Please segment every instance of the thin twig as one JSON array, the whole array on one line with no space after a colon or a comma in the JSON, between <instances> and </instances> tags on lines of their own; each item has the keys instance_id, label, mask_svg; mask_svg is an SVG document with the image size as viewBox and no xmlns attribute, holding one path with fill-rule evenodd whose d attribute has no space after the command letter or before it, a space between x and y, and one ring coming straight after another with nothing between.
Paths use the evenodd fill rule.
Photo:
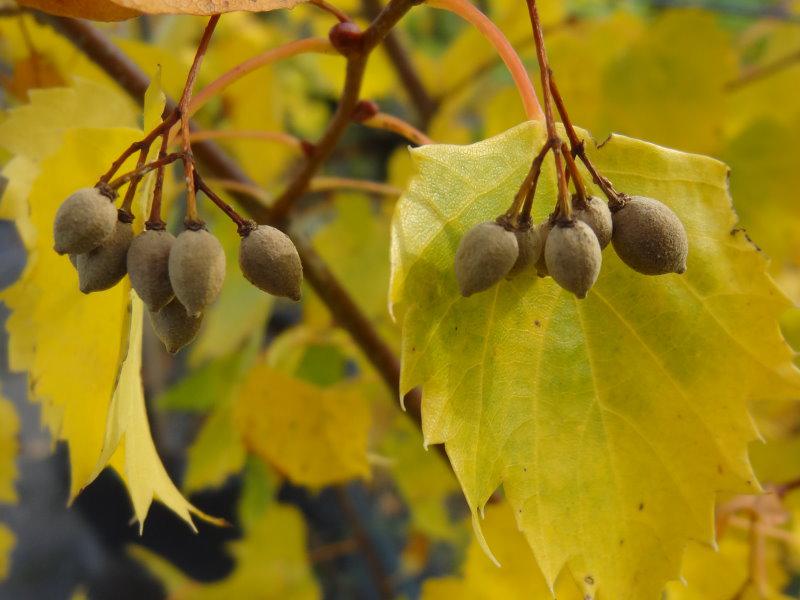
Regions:
<instances>
[{"instance_id":1,"label":"thin twig","mask_svg":"<svg viewBox=\"0 0 800 600\"><path fill-rule=\"evenodd\" d=\"M339 9L325 0L309 0L309 3L316 6L321 9L336 17L339 22L347 22L352 21L349 16Z\"/></svg>"},{"instance_id":2,"label":"thin twig","mask_svg":"<svg viewBox=\"0 0 800 600\"><path fill-rule=\"evenodd\" d=\"M241 217L235 209L227 203L206 184L199 173L195 173L195 180L198 188L237 225L237 230L240 235L244 235L248 232L252 230L253 226L251 222Z\"/></svg>"},{"instance_id":3,"label":"thin twig","mask_svg":"<svg viewBox=\"0 0 800 600\"><path fill-rule=\"evenodd\" d=\"M359 514L355 507L346 486L336 486L335 489L338 505L348 523L365 559L370 572L379 593L381 599L390 600L395 597L393 586L379 555Z\"/></svg>"},{"instance_id":4,"label":"thin twig","mask_svg":"<svg viewBox=\"0 0 800 600\"><path fill-rule=\"evenodd\" d=\"M203 130L190 132L190 139L193 143L206 140L229 139L239 140L246 139L274 142L287 146L303 153L303 147L309 143L293 135L284 132L249 130Z\"/></svg>"},{"instance_id":5,"label":"thin twig","mask_svg":"<svg viewBox=\"0 0 800 600\"><path fill-rule=\"evenodd\" d=\"M425 145L435 143L427 135L409 123L403 120L398 117L381 112L379 112L368 119L360 122L364 125L373 128L387 130L398 134L417 145Z\"/></svg>"},{"instance_id":6,"label":"thin twig","mask_svg":"<svg viewBox=\"0 0 800 600\"><path fill-rule=\"evenodd\" d=\"M576 196L578 203L581 208L587 208L587 194L583 179L580 173L571 151L562 144L561 148L561 152L564 159L567 170L567 175L571 176L576 192Z\"/></svg>"},{"instance_id":7,"label":"thin twig","mask_svg":"<svg viewBox=\"0 0 800 600\"><path fill-rule=\"evenodd\" d=\"M398 197L402 194L402 190L392 185L370 181L339 177L316 177L311 180L309 187L309 191L314 192L347 189L366 192L383 196Z\"/></svg>"},{"instance_id":8,"label":"thin twig","mask_svg":"<svg viewBox=\"0 0 800 600\"><path fill-rule=\"evenodd\" d=\"M483 36L491 43L506 65L513 79L521 97L528 120L541 120L544 115L534 87L520 58L505 36L491 20L477 8L467 0L428 0L427 5L431 7L449 11L454 13L466 20L478 29Z\"/></svg>"},{"instance_id":9,"label":"thin twig","mask_svg":"<svg viewBox=\"0 0 800 600\"><path fill-rule=\"evenodd\" d=\"M545 143L533 160L530 168L517 193L511 206L506 214L506 218L516 227L525 227L530 226L531 219L530 218L535 192L540 174L542 164L546 155L552 149L552 144L550 140L546 140ZM524 218L522 215L528 215Z\"/></svg>"},{"instance_id":10,"label":"thin twig","mask_svg":"<svg viewBox=\"0 0 800 600\"><path fill-rule=\"evenodd\" d=\"M167 131L180 119L176 111L172 111L164 120L146 135L143 139L132 144L114 161L108 171L98 180L103 183L108 183L129 157L138 151L148 151L153 142L166 131Z\"/></svg>"},{"instance_id":11,"label":"thin twig","mask_svg":"<svg viewBox=\"0 0 800 600\"><path fill-rule=\"evenodd\" d=\"M107 184L113 190L119 189L123 185L133 180L138 179L150 172L172 163L178 160L182 160L185 158L183 152L175 152L145 164L135 169L116 178Z\"/></svg>"},{"instance_id":12,"label":"thin twig","mask_svg":"<svg viewBox=\"0 0 800 600\"><path fill-rule=\"evenodd\" d=\"M132 213L131 209L138 185L141 180L141 177L136 177L131 180L122 204L120 210L129 214ZM143 149L140 152L137 163L136 170L142 169L145 164L147 159L148 151Z\"/></svg>"},{"instance_id":13,"label":"thin twig","mask_svg":"<svg viewBox=\"0 0 800 600\"><path fill-rule=\"evenodd\" d=\"M262 53L237 65L213 81L195 95L190 105L189 116L193 115L205 104L235 82L247 75L265 66L280 60L305 53L335 53L329 41L322 38L308 38L290 42Z\"/></svg>"},{"instance_id":14,"label":"thin twig","mask_svg":"<svg viewBox=\"0 0 800 600\"><path fill-rule=\"evenodd\" d=\"M207 50L220 16L218 14L210 17L199 43L192 65L188 74L181 98L178 105L178 112L180 117L183 155L184 173L187 194L185 223L193 225L201 222L196 205L195 174L195 168L191 145L189 120L190 116L189 109L195 82Z\"/></svg>"}]
</instances>

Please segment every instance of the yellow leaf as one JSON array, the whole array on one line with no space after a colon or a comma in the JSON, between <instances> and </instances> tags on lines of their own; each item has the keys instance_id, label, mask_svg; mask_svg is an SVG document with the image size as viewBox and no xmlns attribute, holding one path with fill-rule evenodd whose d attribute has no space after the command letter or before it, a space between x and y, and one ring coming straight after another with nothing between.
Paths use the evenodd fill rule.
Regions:
<instances>
[{"instance_id":1,"label":"yellow leaf","mask_svg":"<svg viewBox=\"0 0 800 600\"><path fill-rule=\"evenodd\" d=\"M142 547L133 545L130 549L131 554L145 565L165 586L169 597L184 600L224 600L236 598L283 599L312 600L320 597L320 590L308 563L306 547L306 531L302 516L294 507L272 504L248 529L244 538L229 545L236 564L235 568L229 577L219 582L203 583L189 579L168 562Z\"/></svg>"},{"instance_id":2,"label":"yellow leaf","mask_svg":"<svg viewBox=\"0 0 800 600\"><path fill-rule=\"evenodd\" d=\"M28 198L30 225L35 231L35 245L29 251L27 264L21 278L0 295L12 312L7 322L12 369L29 371L33 398L42 404L42 420L58 438L69 442L72 477L70 491L71 499L90 481L103 443L105 419L115 385L119 361L124 352L123 338L128 292L127 281L101 294L84 295L78 289L75 271L67 258L56 254L52 248L52 223L59 204L77 188L93 184L121 150L141 134L129 129L74 129L64 133L62 147L39 163L39 174L32 187Z\"/></svg>"},{"instance_id":3,"label":"yellow leaf","mask_svg":"<svg viewBox=\"0 0 800 600\"><path fill-rule=\"evenodd\" d=\"M9 556L15 545L15 539L13 534L10 529L0 522L0 581L6 577L9 570Z\"/></svg>"},{"instance_id":4,"label":"yellow leaf","mask_svg":"<svg viewBox=\"0 0 800 600\"><path fill-rule=\"evenodd\" d=\"M77 128L135 127L136 115L132 110L129 102L118 92L106 86L86 80L77 80L72 87L31 90L29 103L10 110L8 119L0 123L0 144L15 155L22 155L37 162L54 153L61 146L64 132ZM94 180L100 174L94 173ZM94 184L92 179L86 184Z\"/></svg>"},{"instance_id":5,"label":"yellow leaf","mask_svg":"<svg viewBox=\"0 0 800 600\"><path fill-rule=\"evenodd\" d=\"M586 300L579 301L549 280L523 275L465 300L459 296L452 265L459 239L469 227L505 212L545 134L540 123L528 123L474 146L427 146L413 151L419 172L399 203L393 224L391 300L403 333L401 393L422 385L424 434L427 445L443 442L475 516L501 482L548 583L567 566L588 594L619 600L657 598L666 580L677 577L681 552L688 539L712 541L714 495L720 490L757 490L745 448L756 435L745 405L751 399L795 399L800 391L800 377L776 321L790 305L765 272L766 262L742 234L730 234L736 222L727 193L727 168L720 162L617 136L589 153L599 169L624 191L659 198L674 209L685 225L691 242L687 274L645 278L625 267L608 247L599 281ZM556 195L552 161L548 158L537 195L536 220L549 213Z\"/></svg>"},{"instance_id":6,"label":"yellow leaf","mask_svg":"<svg viewBox=\"0 0 800 600\"><path fill-rule=\"evenodd\" d=\"M462 575L428 580L423 585L422 600L447 600L457 598L463 600L483 600L525 598L529 600L553 600L553 595L539 570L531 565L532 557L524 537L519 531L510 506L504 502L489 507L486 513L485 527L488 540L502 565L501 569L491 563L475 540L469 547ZM558 600L583 600L583 597L569 577L561 577L555 589Z\"/></svg>"},{"instance_id":7,"label":"yellow leaf","mask_svg":"<svg viewBox=\"0 0 800 600\"><path fill-rule=\"evenodd\" d=\"M18 0L20 5L29 7L56 15L79 18L83 18L101 21L115 21L127 19L138 16L139 12L125 7L111 0Z\"/></svg>"},{"instance_id":8,"label":"yellow leaf","mask_svg":"<svg viewBox=\"0 0 800 600\"><path fill-rule=\"evenodd\" d=\"M681 572L686 583L670 582L666 588L665 600L754 600L789 600L790 597L779 592L789 581L784 569L780 563L781 559L780 550L775 544L769 544L766 556L768 563L771 588L769 595L762 596L749 580L750 571L749 566L750 546L745 538L732 533L726 535L719 545L719 549L715 550L705 545L690 543L687 547Z\"/></svg>"},{"instance_id":9,"label":"yellow leaf","mask_svg":"<svg viewBox=\"0 0 800 600\"><path fill-rule=\"evenodd\" d=\"M621 57L610 65L604 75L602 88L596 91L603 104L607 129L669 145L699 152L716 152L721 140L725 101L724 85L735 73L735 57L727 32L722 28L716 15L696 10L666 11Z\"/></svg>"},{"instance_id":10,"label":"yellow leaf","mask_svg":"<svg viewBox=\"0 0 800 600\"><path fill-rule=\"evenodd\" d=\"M19 427L19 420L12 402L0 395L0 502L7 503L16 502L17 496L14 483L17 475L16 461L19 448L17 438Z\"/></svg>"},{"instance_id":11,"label":"yellow leaf","mask_svg":"<svg viewBox=\"0 0 800 600\"><path fill-rule=\"evenodd\" d=\"M236 424L248 449L283 473L297 484L318 487L369 475L366 450L369 416L368 403L345 383L323 388L307 383L276 370L261 361L248 373L240 390L234 410Z\"/></svg>"},{"instance_id":12,"label":"yellow leaf","mask_svg":"<svg viewBox=\"0 0 800 600\"><path fill-rule=\"evenodd\" d=\"M143 304L136 294L130 291L130 315L128 344L108 413L102 452L98 459L92 479L98 475L110 462L125 480L132 502L136 519L142 529L152 501L157 498L194 528L191 518L191 513L216 524L224 524L221 520L211 518L192 506L181 494L171 481L158 456L151 435L147 416L141 379L142 330L143 326Z\"/></svg>"}]
</instances>

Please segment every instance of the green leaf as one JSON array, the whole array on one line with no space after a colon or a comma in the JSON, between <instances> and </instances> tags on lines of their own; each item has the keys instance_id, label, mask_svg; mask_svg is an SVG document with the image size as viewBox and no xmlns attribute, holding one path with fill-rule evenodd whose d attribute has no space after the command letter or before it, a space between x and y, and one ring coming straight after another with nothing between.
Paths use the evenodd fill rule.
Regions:
<instances>
[{"instance_id":1,"label":"green leaf","mask_svg":"<svg viewBox=\"0 0 800 600\"><path fill-rule=\"evenodd\" d=\"M428 146L412 151L419 172L399 203L393 224L391 302L402 329L403 359L401 393L422 385L425 444L444 443L474 516L480 537L478 513L501 482L549 586L567 566L588 597L638 600L658 597L667 579L677 578L682 551L688 539L712 542L714 498L719 490L758 490L747 457L747 443L757 436L745 406L750 399L795 399L800 391L800 378L776 320L791 306L766 273L766 262L741 232L734 232L735 218L727 191L727 169L722 163L618 136L588 151L600 170L623 191L658 198L672 207L686 226L691 246L687 274L645 278L625 267L608 247L599 281L584 301L577 300L549 279L539 279L529 272L465 300L459 296L452 265L459 238L473 225L505 211L544 137L542 125L528 122L494 138L469 146ZM536 220L550 212L555 196L552 161L548 158L537 195Z\"/></svg>"}]
</instances>

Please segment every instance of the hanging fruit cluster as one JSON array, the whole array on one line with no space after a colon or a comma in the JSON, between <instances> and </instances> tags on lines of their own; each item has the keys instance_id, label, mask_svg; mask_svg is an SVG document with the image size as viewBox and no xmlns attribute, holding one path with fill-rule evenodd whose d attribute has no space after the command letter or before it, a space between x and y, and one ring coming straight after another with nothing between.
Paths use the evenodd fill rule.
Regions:
<instances>
[{"instance_id":1,"label":"hanging fruit cluster","mask_svg":"<svg viewBox=\"0 0 800 600\"><path fill-rule=\"evenodd\" d=\"M260 290L296 301L300 299L303 274L300 258L290 238L276 228L245 220L207 185L197 171L191 148L188 115L194 82L219 18L216 14L210 18L200 43L178 106L164 113L161 123L142 139L125 150L94 187L78 190L64 201L57 212L54 224L54 250L60 254L67 254L78 272L80 290L86 294L111 288L128 274L133 288L148 308L154 331L170 353L175 353L194 339L200 327L204 310L217 299L225 279L226 261L224 250L218 239L208 231L197 210L196 191L201 191L236 224L240 237L239 265L246 279ZM183 163L187 194L184 230L176 237L166 230L166 224L160 217L165 166L179 160ZM132 206L138 185L145 173L156 171L150 214L141 234L134 236ZM135 170L111 180L125 161L138 151L140 156ZM167 154L171 131L178 124L183 151ZM148 154L153 143L160 138L161 146L157 159L147 164ZM121 208L116 209L117 189L129 183Z\"/></svg>"},{"instance_id":2,"label":"hanging fruit cluster","mask_svg":"<svg viewBox=\"0 0 800 600\"><path fill-rule=\"evenodd\" d=\"M660 201L640 196L629 196L614 189L610 181L599 173L586 155L583 144L573 127L547 61L541 29L535 2L528 3L544 90L544 110L548 137L543 147L533 160L529 171L509 209L494 221L480 223L469 230L461 240L455 256L455 272L461 293L465 297L490 288L506 277L514 277L530 265L534 265L540 277L551 276L560 286L583 299L599 277L602 263L602 250L610 243L624 263L639 273L650 275L685 272L688 252L688 240L684 226L675 213ZM544 158L549 152L553 152L558 184L556 207L548 219L537 226L530 217L533 201ZM609 202L588 194L575 158L581 160ZM557 135L550 101L556 105L570 142L569 150ZM571 178L575 193L570 195L567 187Z\"/></svg>"},{"instance_id":3,"label":"hanging fruit cluster","mask_svg":"<svg viewBox=\"0 0 800 600\"><path fill-rule=\"evenodd\" d=\"M215 236L207 230L197 211L194 189L195 185L234 221L240 236L239 265L246 279L265 292L298 301L301 293L302 266L294 244L282 231L267 225L258 225L241 217L206 185L195 169L189 152L166 154L170 129L179 119L177 109L145 138L129 147L93 188L80 189L67 198L58 209L54 223L54 250L60 254L67 254L78 272L80 290L86 294L112 288L128 274L133 288L148 308L154 331L170 353L175 353L194 339L200 328L203 312L219 296L225 277L226 259L223 247ZM166 230L166 224L161 218L161 199L165 166L177 160L183 160L187 177L187 204L185 228L177 237ZM151 170L157 170L149 219L141 233L134 237L131 207L140 179ZM141 154L136 170L111 180L125 159L138 150ZM163 140L158 160L145 163L151 143L160 136ZM116 209L117 189L129 182L125 198L120 208Z\"/></svg>"}]
</instances>

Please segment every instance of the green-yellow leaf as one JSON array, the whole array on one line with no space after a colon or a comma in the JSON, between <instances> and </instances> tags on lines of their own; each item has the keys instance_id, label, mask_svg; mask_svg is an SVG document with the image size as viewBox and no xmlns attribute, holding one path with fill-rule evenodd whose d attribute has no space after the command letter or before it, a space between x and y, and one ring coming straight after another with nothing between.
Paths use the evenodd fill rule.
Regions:
<instances>
[{"instance_id":1,"label":"green-yellow leaf","mask_svg":"<svg viewBox=\"0 0 800 600\"><path fill-rule=\"evenodd\" d=\"M247 448L297 484L318 487L369 475L366 450L369 424L369 408L367 402L346 383L322 388L293 377L271 367L262 361L248 373L237 398L234 418Z\"/></svg>"},{"instance_id":2,"label":"green-yellow leaf","mask_svg":"<svg viewBox=\"0 0 800 600\"><path fill-rule=\"evenodd\" d=\"M552 584L566 566L590 597L639 600L657 598L665 582L678 576L681 553L688 539L712 541L714 497L719 490L757 490L747 456L747 443L757 435L745 406L752 399L797 398L800 378L776 321L790 305L766 273L766 261L741 233L734 233L735 219L727 192L727 168L720 162L617 136L589 153L600 170L625 192L656 197L672 207L686 226L690 243L688 271L682 276L645 277L627 269L608 247L599 281L586 300L579 301L551 281L526 273L466 300L460 297L453 272L454 253L462 235L470 227L505 211L545 135L540 124L528 123L472 146L428 146L412 151L419 172L398 205L393 225L391 301L403 333L401 392L422 386L425 443L444 443L479 528L478 512L501 482L548 583ZM537 222L552 209L555 193L552 162L548 158L537 195Z\"/></svg>"}]
</instances>

